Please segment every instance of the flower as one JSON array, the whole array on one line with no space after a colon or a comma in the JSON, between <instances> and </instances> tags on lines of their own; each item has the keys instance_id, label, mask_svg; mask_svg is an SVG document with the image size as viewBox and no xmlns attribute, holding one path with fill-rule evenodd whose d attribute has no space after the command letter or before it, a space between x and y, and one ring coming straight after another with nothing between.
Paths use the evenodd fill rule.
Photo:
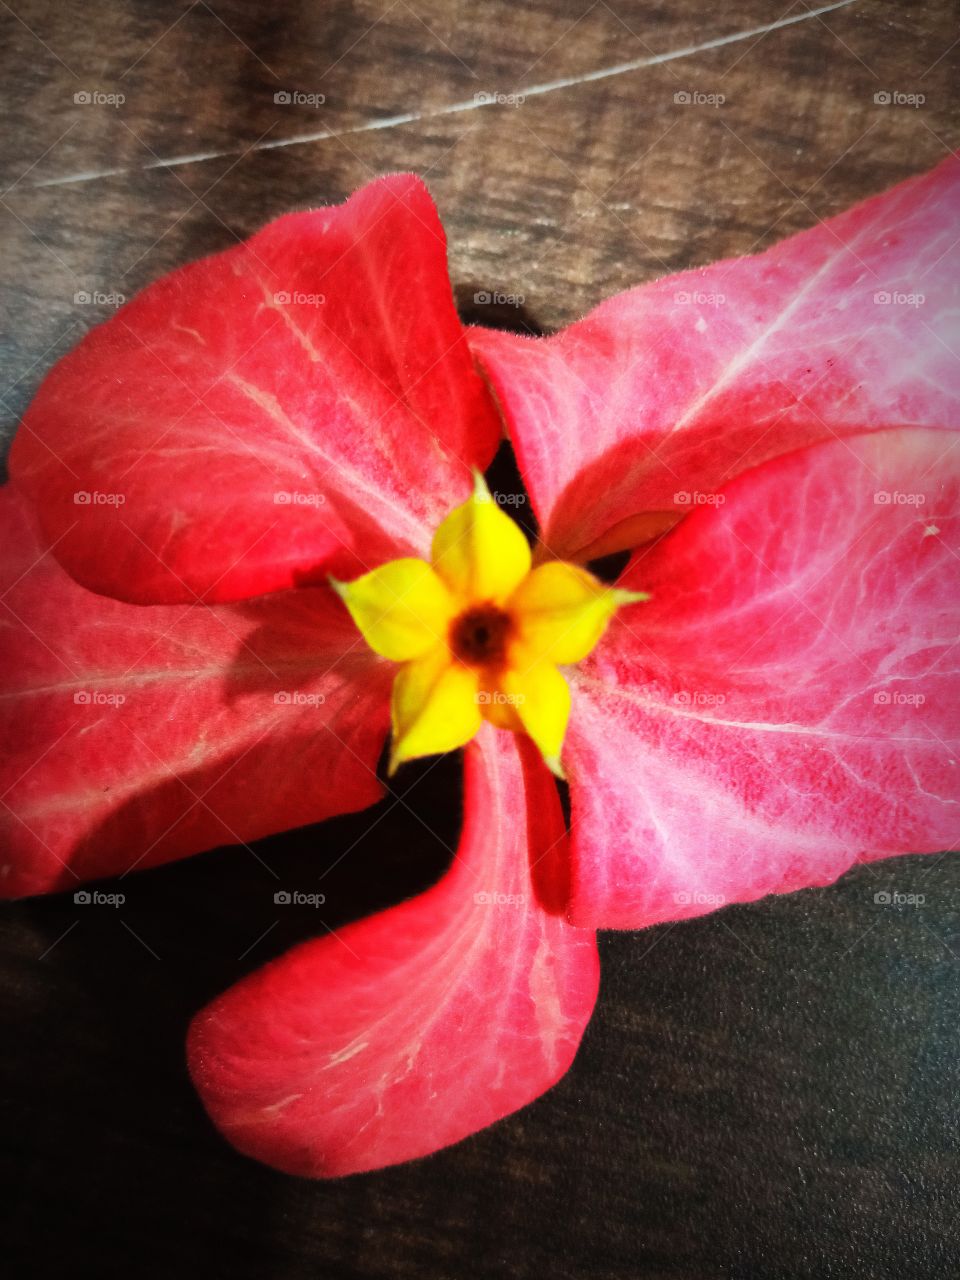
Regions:
<instances>
[{"instance_id":1,"label":"flower","mask_svg":"<svg viewBox=\"0 0 960 1280\"><path fill-rule=\"evenodd\" d=\"M392 708L393 744L389 773L406 760L456 749L474 738L484 718L501 728L528 734L552 772L563 778L560 755L569 716L571 693L556 664L580 662L595 647L617 607L645 600L647 594L607 587L580 566L554 561L532 568L530 547L522 530L496 506L482 476L477 472L473 496L447 516L432 539L432 565L413 557L392 561L347 584L333 583L372 650L402 665L393 683Z\"/></svg>"},{"instance_id":2,"label":"flower","mask_svg":"<svg viewBox=\"0 0 960 1280\"><path fill-rule=\"evenodd\" d=\"M245 244L161 279L89 335L48 374L18 434L1 503L5 740L14 745L2 767L7 895L46 892L366 806L382 792L375 770L393 710L395 762L467 739L463 830L451 869L428 893L298 947L243 979L196 1016L188 1038L189 1069L213 1121L240 1150L293 1173L335 1177L435 1152L534 1099L566 1072L594 1006L598 980L595 928L640 926L835 878L859 859L946 848L955 842L959 518L956 223L960 161L939 168L757 257L721 264L622 294L556 337L539 341L460 325L453 307L440 222L422 183L405 175L376 180L341 207L281 217ZM476 481L496 449L504 421L542 531L534 560L509 518L490 505ZM583 565L624 547L634 553L613 589L597 582ZM569 629L544 627L538 608L574 600ZM548 768L559 758L570 787L569 830Z\"/></svg>"}]
</instances>

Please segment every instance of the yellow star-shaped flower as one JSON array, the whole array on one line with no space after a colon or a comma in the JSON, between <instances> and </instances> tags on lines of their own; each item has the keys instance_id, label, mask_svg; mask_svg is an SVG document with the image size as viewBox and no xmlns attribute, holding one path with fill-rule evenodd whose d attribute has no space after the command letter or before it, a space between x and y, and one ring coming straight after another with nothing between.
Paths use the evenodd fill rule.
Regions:
<instances>
[{"instance_id":1,"label":"yellow star-shaped flower","mask_svg":"<svg viewBox=\"0 0 960 1280\"><path fill-rule=\"evenodd\" d=\"M607 587L582 567L554 560L533 568L530 546L522 530L493 499L482 477L477 473L472 497L443 520L433 539L430 564L415 558L393 560L349 583L331 581L372 650L400 665L393 685L391 775L404 761L451 750L469 742L485 718L502 728L529 734L553 772L562 778L560 756L570 711L570 688L557 666L581 661L595 647L617 607L648 598L644 594Z\"/></svg>"}]
</instances>

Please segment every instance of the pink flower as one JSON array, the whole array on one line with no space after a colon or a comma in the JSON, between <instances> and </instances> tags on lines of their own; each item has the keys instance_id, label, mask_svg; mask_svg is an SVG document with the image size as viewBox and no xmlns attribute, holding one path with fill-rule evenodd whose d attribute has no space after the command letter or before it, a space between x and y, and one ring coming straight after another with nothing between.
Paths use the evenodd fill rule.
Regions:
<instances>
[{"instance_id":1,"label":"pink flower","mask_svg":"<svg viewBox=\"0 0 960 1280\"><path fill-rule=\"evenodd\" d=\"M441 223L423 184L408 175L376 180L341 207L285 216L240 246L158 280L54 367L22 423L3 500L4 712L9 752L1 769L8 897L56 890L366 807L383 793L375 771L393 717L395 761L466 742L464 826L452 869L428 893L297 948L235 985L195 1018L187 1046L193 1079L215 1123L240 1150L290 1172L330 1177L411 1159L458 1140L536 1098L569 1067L597 996L596 928L640 926L833 879L858 860L951 847L957 833L960 508L957 248L960 160L939 168L763 254L688 273L617 296L553 339L529 339L460 325L452 302ZM489 465L505 424L543 533L532 559L470 475ZM614 590L573 565L628 548L634 552ZM443 558L448 519L461 522L463 562ZM546 759L570 781L570 833Z\"/></svg>"}]
</instances>

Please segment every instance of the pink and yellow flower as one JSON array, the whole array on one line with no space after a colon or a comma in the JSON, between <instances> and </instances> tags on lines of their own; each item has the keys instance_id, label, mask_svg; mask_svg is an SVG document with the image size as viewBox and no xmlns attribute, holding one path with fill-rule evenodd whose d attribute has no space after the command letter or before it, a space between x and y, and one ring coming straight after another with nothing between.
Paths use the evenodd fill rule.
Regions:
<instances>
[{"instance_id":1,"label":"pink and yellow flower","mask_svg":"<svg viewBox=\"0 0 960 1280\"><path fill-rule=\"evenodd\" d=\"M282 217L242 245L163 277L90 334L48 374L21 426L2 499L4 639L3 883L8 897L53 891L366 807L383 794L376 763L390 734L390 771L414 758L465 746L464 826L451 870L427 893L299 947L243 979L196 1016L188 1040L190 1070L213 1121L240 1150L290 1172L329 1177L409 1160L459 1140L536 1098L568 1070L597 997L596 928L634 928L833 879L859 860L949 848L957 841L960 509L957 244L960 160L939 168L764 253L631 290L549 340L463 327L454 311L439 217L422 183L405 175L376 180L342 206ZM493 499L482 479L506 428L540 526L536 548ZM613 586L588 571L595 557L633 552ZM551 771L570 784L569 830ZM923 308L889 304L910 283Z\"/></svg>"}]
</instances>

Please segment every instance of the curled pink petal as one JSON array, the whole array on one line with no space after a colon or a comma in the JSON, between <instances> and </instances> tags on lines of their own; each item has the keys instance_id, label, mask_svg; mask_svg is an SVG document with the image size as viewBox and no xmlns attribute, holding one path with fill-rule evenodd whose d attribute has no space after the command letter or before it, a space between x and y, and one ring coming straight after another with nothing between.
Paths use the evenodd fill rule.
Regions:
<instances>
[{"instance_id":1,"label":"curled pink petal","mask_svg":"<svg viewBox=\"0 0 960 1280\"><path fill-rule=\"evenodd\" d=\"M593 934L573 928L541 903L540 873L566 841L554 784L538 759L512 736L486 727L467 751L464 831L451 871L428 893L295 949L229 990L195 1018L188 1045L193 1079L216 1125L240 1150L288 1172L325 1178L373 1169L418 1157L459 1140L535 1099L563 1075L572 1060L597 996L598 964Z\"/></svg>"},{"instance_id":2,"label":"curled pink petal","mask_svg":"<svg viewBox=\"0 0 960 1280\"><path fill-rule=\"evenodd\" d=\"M589 317L547 340L471 329L471 343L501 404L548 550L558 558L587 557L635 546L673 523L744 470L797 447L874 428L908 425L960 428L960 241L960 158L952 156L935 169L755 256L720 262L622 293L604 302Z\"/></svg>"}]
</instances>

